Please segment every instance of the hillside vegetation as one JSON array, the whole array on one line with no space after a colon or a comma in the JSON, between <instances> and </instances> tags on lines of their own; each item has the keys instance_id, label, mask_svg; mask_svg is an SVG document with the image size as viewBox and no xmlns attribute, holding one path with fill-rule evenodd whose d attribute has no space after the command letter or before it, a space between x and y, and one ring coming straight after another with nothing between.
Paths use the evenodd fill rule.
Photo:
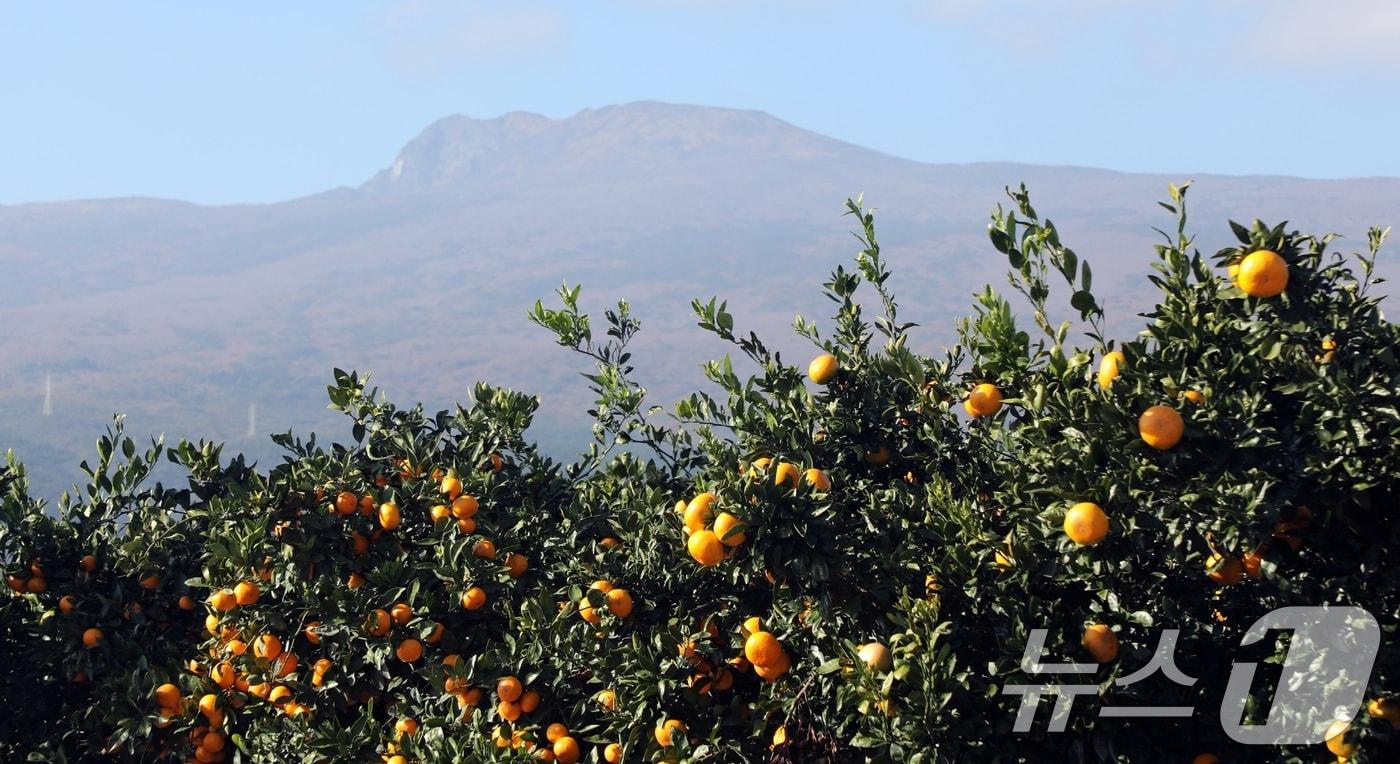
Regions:
<instances>
[{"instance_id":1,"label":"hillside vegetation","mask_svg":"<svg viewBox=\"0 0 1400 764\"><path fill-rule=\"evenodd\" d=\"M1380 311L1374 267L1385 233L1375 229L1363 254L1335 254L1331 240L1265 224L1231 225L1238 244L1208 256L1197 251L1186 225L1185 189L1173 186L1150 280L1158 296L1137 337L1110 338L1090 267L1035 210L1023 186L992 216L990 243L1010 264L1006 293L987 287L956 326L958 344L934 358L912 352L899 289L867 209L848 201L860 251L821 285L834 311L830 321L795 320L812 353L795 364L742 325L723 300L706 298L691 305L701 330L732 346L733 355L704 364L705 388L662 410L638 384L631 347L642 325L625 302L590 316L573 286L528 315L585 367L594 439L572 464L547 459L528 438L536 397L479 383L466 406L437 413L391 404L358 373L335 370L329 404L354 424L349 445L279 435L283 461L257 468L213 442L136 444L117 419L83 468L90 480L52 508L29 496L24 469L12 456L0 476L0 559L10 591L0 601L0 755L5 761L461 761L1090 762L1395 761L1400 741L1400 653L1393 639L1400 603L1396 502L1400 481L1400 336ZM1218 712L1235 661L1282 662L1286 638L1239 647L1254 620L1284 605L1352 604L1372 612L1386 632L1361 712L1322 745L1246 748L1225 736ZM1046 660L1097 664L1063 731L1050 731L1047 700L1030 732L1013 732L1019 699L1003 687L1039 683L1021 664L1033 629L1047 629ZM1124 687L1114 681L1149 664L1163 629L1179 629L1174 663L1197 682L1186 688L1160 673ZM1189 719L1101 718L1101 706L1190 705ZM1245 721L1263 723L1273 694L1268 668L1252 688ZM189 475L180 485L153 484L148 474L165 459ZM465 327L433 326L445 352L473 340Z\"/></svg>"}]
</instances>

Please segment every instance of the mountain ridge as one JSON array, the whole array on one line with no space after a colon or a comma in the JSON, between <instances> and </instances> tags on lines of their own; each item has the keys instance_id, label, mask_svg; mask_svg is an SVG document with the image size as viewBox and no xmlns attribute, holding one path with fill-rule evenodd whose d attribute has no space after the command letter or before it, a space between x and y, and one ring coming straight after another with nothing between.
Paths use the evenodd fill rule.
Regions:
<instances>
[{"instance_id":1,"label":"mountain ridge","mask_svg":"<svg viewBox=\"0 0 1400 764\"><path fill-rule=\"evenodd\" d=\"M629 156L616 150L623 145L648 153L646 160L655 162L657 150L710 162L731 159L734 152L756 152L793 159L829 157L843 150L885 155L799 128L764 112L653 102L636 102L580 111L559 120L528 112L513 112L484 120L456 114L434 121L404 146L390 166L375 175L359 188L372 192L441 190L479 179L488 179L513 168L508 152L526 152L542 166L583 165L597 169L603 161L627 163Z\"/></svg>"},{"instance_id":2,"label":"mountain ridge","mask_svg":"<svg viewBox=\"0 0 1400 764\"><path fill-rule=\"evenodd\" d=\"M1078 164L1049 164L1017 161L983 160L957 162L918 160L862 146L800 127L766 111L643 100L586 108L564 117L556 118L524 110L515 110L492 117L474 117L460 113L446 115L431 122L405 143L395 155L395 162L437 132L460 136L462 125L474 130L505 128L518 138L528 137L581 125L597 128L596 119L619 116L637 122L664 116L674 119L699 116L712 119L718 116L764 123L794 137L800 137L815 145L852 150L872 158L931 169L1008 169L1038 168L1134 176L1170 177L1183 180L1220 178L1320 182L1400 181L1398 177L1380 175L1339 178L1320 178L1282 173L1229 174L1210 172L1137 171ZM145 195L79 198L65 200L0 204L2 210L81 204L170 203L205 209L218 209L273 206L312 200L327 196L389 189L385 181L395 167L392 162L356 186L341 185L301 196L276 201L205 204L168 197ZM451 184L428 190L452 191Z\"/></svg>"}]
</instances>

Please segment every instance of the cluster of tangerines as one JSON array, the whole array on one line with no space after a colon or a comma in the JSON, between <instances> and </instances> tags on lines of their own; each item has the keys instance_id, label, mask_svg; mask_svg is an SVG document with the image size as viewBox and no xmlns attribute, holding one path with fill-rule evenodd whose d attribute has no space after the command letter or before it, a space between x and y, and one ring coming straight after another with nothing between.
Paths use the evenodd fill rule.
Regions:
<instances>
[{"instance_id":1,"label":"cluster of tangerines","mask_svg":"<svg viewBox=\"0 0 1400 764\"><path fill-rule=\"evenodd\" d=\"M193 754L189 761L206 764L222 761L228 756L228 738L220 730L224 724L224 712L216 695L208 694L198 700L196 706L204 720L189 731L189 742L193 744ZM165 683L155 689L155 701L160 709L161 721L156 724L161 728L167 728L175 717L185 714L186 699L177 684ZM232 676L229 672L223 676Z\"/></svg>"},{"instance_id":2,"label":"cluster of tangerines","mask_svg":"<svg viewBox=\"0 0 1400 764\"><path fill-rule=\"evenodd\" d=\"M755 673L766 681L773 682L788 672L793 664L790 655L775 635L763 629L760 618L754 617L746 621L741 631L745 636L744 647L744 657L752 666Z\"/></svg>"},{"instance_id":3,"label":"cluster of tangerines","mask_svg":"<svg viewBox=\"0 0 1400 764\"><path fill-rule=\"evenodd\" d=\"M526 688L516 676L506 676L498 679L495 690L498 699L497 714L505 723L495 728L494 741L499 748L521 749L532 754L537 761L575 764L582 756L581 743L563 722L554 722L545 727L543 743L533 738L533 732L525 727L510 729L506 724L513 724L524 715L534 713L541 705L541 697L535 690ZM604 747L602 754L604 760L613 764L621 760L621 745L613 741ZM604 690L594 698L606 710L616 709L616 694L611 690Z\"/></svg>"},{"instance_id":4,"label":"cluster of tangerines","mask_svg":"<svg viewBox=\"0 0 1400 764\"><path fill-rule=\"evenodd\" d=\"M379 540L383 533L398 529L403 521L403 511L393 500L379 503L373 495L356 496L352 491L341 491L336 495L330 510L343 517L354 515L357 511L366 517L377 517L378 526L368 536L357 529L350 534L351 550L357 557L367 554L372 542ZM443 473L439 470L432 474L446 500L428 509L428 519L434 526L454 522L461 535L472 535L477 529L476 517L481 504L476 497L465 493L463 483L454 471ZM518 578L529 568L529 559L519 552L509 552L501 562L511 577ZM464 590L461 595L462 606L469 610L478 610L487 603L487 592L477 585ZM492 561L498 557L494 541L482 537L473 545L473 556ZM350 589L360 588L366 581L360 572L352 572L347 580ZM502 466L501 456L492 453L490 470L499 471ZM401 476L413 480L417 473L406 469Z\"/></svg>"},{"instance_id":5,"label":"cluster of tangerines","mask_svg":"<svg viewBox=\"0 0 1400 764\"><path fill-rule=\"evenodd\" d=\"M688 552L696 562L705 567L715 567L747 539L744 521L727 511L721 512L716 516L713 509L719 498L711 492L703 492L693 498L690 502L678 501L676 507L677 512L682 515Z\"/></svg>"},{"instance_id":6,"label":"cluster of tangerines","mask_svg":"<svg viewBox=\"0 0 1400 764\"><path fill-rule=\"evenodd\" d=\"M262 634L254 638L250 645L242 639L239 630L231 624L221 624L212 613L206 620L206 627L222 644L210 648L208 656L216 662L208 668L207 678L213 688L224 692L223 698L212 692L201 697L198 707L211 729L221 729L224 719L223 709L225 705L238 708L244 704L244 693L269 702L288 716L294 717L309 713L311 709L293 698L291 689L272 680L289 678L299 668L300 662L296 654L285 648L280 638L272 634ZM203 676L206 668L197 661L191 660L188 667L192 674ZM313 671L322 677L329 668L328 663L318 663ZM249 676L262 676L263 680L250 685Z\"/></svg>"},{"instance_id":7,"label":"cluster of tangerines","mask_svg":"<svg viewBox=\"0 0 1400 764\"><path fill-rule=\"evenodd\" d=\"M346 489L336 494L329 510L342 517L350 517L358 512L365 517L377 518L378 526L368 537L356 530L351 535L352 549L356 555L365 555L371 542L381 537L383 532L392 531L400 527L403 521L402 509L393 501L379 503L375 496L369 493L360 496ZM474 533L477 527L475 517L479 509L479 499L463 493L464 485L454 470L445 473L436 469L432 477L438 483L447 501L429 508L429 520L435 525L441 521L455 520L459 531L464 535ZM417 472L405 467L399 476L406 481L419 478ZM502 464L500 455L491 454L491 469L499 471ZM383 487L383 479L378 482Z\"/></svg>"},{"instance_id":8,"label":"cluster of tangerines","mask_svg":"<svg viewBox=\"0 0 1400 764\"><path fill-rule=\"evenodd\" d=\"M479 508L479 502L475 497L463 493L463 483L455 473L450 472L441 478L440 488L448 503L434 505L429 511L429 518L435 525L441 521L455 520L460 533L465 534L475 533L476 527L475 517Z\"/></svg>"},{"instance_id":9,"label":"cluster of tangerines","mask_svg":"<svg viewBox=\"0 0 1400 764\"><path fill-rule=\"evenodd\" d=\"M399 753L400 742L405 735L412 735L417 733L420 725L416 719L404 717L397 720L394 727L395 733L394 740L387 745L387 751L382 758L386 764L407 764L407 758Z\"/></svg>"},{"instance_id":10,"label":"cluster of tangerines","mask_svg":"<svg viewBox=\"0 0 1400 764\"><path fill-rule=\"evenodd\" d=\"M41 594L48 591L48 583L40 561L36 560L31 562L27 572L15 573L7 576L6 581L9 588L18 593L26 593ZM94 557L93 566L95 570L95 558Z\"/></svg>"},{"instance_id":11,"label":"cluster of tangerines","mask_svg":"<svg viewBox=\"0 0 1400 764\"><path fill-rule=\"evenodd\" d=\"M689 501L678 500L675 509L681 517L688 552L696 562L705 567L713 567L734 554L747 539L748 522L728 511L714 511L719 500L716 494L707 491L697 495ZM771 467L774 486L791 491L797 490L802 483L819 492L830 491L831 479L820 469L814 467L803 470L790 462L780 462L774 466L772 458L764 456L755 460L747 471L751 479L762 480Z\"/></svg>"},{"instance_id":12,"label":"cluster of tangerines","mask_svg":"<svg viewBox=\"0 0 1400 764\"><path fill-rule=\"evenodd\" d=\"M375 637L388 637L395 626L407 626L415 617L411 607L405 603L396 603L388 609L376 608L367 616L364 625L366 633ZM399 641L395 648L395 655L398 660L411 664L422 658L424 648L422 642L416 638L408 637ZM441 640L444 630L442 624L434 624L434 629L426 638L430 644L435 644ZM314 631L315 625L308 627L308 631Z\"/></svg>"},{"instance_id":13,"label":"cluster of tangerines","mask_svg":"<svg viewBox=\"0 0 1400 764\"><path fill-rule=\"evenodd\" d=\"M224 719L224 704L237 708L243 706L245 694L267 701L288 716L294 717L309 713L311 708L293 698L291 688L271 681L290 677L300 666L298 655L284 648L282 640L274 634L261 634L253 638L251 645L245 641L239 628L232 623L226 623L218 614L229 614L237 608L255 605L261 597L261 588L255 580L248 580L212 593L208 601L211 612L205 618L205 630L220 643L209 648L209 657L217 662L208 668L208 681L226 697L209 692L200 699L199 707L210 729L221 729ZM323 659L313 667L313 683L319 686L330 663ZM203 676L205 669L197 660L191 660L188 668L194 674ZM270 570L263 569L254 572L262 580L270 579ZM250 685L249 676L262 675L266 680ZM239 664L243 664L244 672L239 672Z\"/></svg>"},{"instance_id":14,"label":"cluster of tangerines","mask_svg":"<svg viewBox=\"0 0 1400 764\"><path fill-rule=\"evenodd\" d=\"M678 653L694 671L688 683L689 687L701 695L726 691L733 686L735 679L734 672L745 672L751 668L757 676L769 683L776 681L788 672L792 665L791 657L776 636L763 628L761 618L754 616L744 621L739 630L743 643L741 653L725 661L727 665L716 667L702 654L700 646L693 640L687 640L678 645ZM714 618L705 618L698 627L708 636L713 647L721 640L721 632ZM704 651L712 655L713 651Z\"/></svg>"},{"instance_id":15,"label":"cluster of tangerines","mask_svg":"<svg viewBox=\"0 0 1400 764\"><path fill-rule=\"evenodd\" d=\"M188 738L194 747L193 761L203 764L210 764L223 761L227 755L228 738L217 728L222 726L223 712L216 707L214 701L206 699L214 697L207 696L199 702L200 711L206 715L208 723L198 725L191 730ZM166 683L156 687L155 695L163 721L160 726L169 726L169 719L182 714L185 700L178 685Z\"/></svg>"},{"instance_id":16,"label":"cluster of tangerines","mask_svg":"<svg viewBox=\"0 0 1400 764\"><path fill-rule=\"evenodd\" d=\"M630 594L626 589L617 587L604 579L593 582L578 603L578 613L583 620L595 626L601 624L602 616L598 609L603 606L614 616L624 619L629 617L633 611L634 603Z\"/></svg>"},{"instance_id":17,"label":"cluster of tangerines","mask_svg":"<svg viewBox=\"0 0 1400 764\"><path fill-rule=\"evenodd\" d=\"M241 606L256 605L262 591L256 580L247 580L211 593L204 628L219 641L208 653L217 662L208 669L208 679L225 697L209 692L197 704L206 721L199 729L219 730L223 725L223 706L242 707L247 694L267 702L291 718L312 712L310 707L295 699L293 689L276 681L287 678L298 668L299 660L273 633L256 636L251 646L242 641L239 628L219 618ZM364 555L378 534L397 530L403 522L402 510L391 500L379 504L372 495L359 496L349 491L339 491L329 503L330 511L342 517L357 514L375 518L379 527L369 536L354 530L351 535L352 551L358 556ZM446 502L430 508L428 518L435 525L455 521L459 531L465 535L476 531L475 517L480 505L475 497L464 494L461 480L453 473L434 475ZM373 637L390 637L396 627L407 627L417 617L410 605L401 602L370 611L363 620L364 632ZM481 702L481 690L467 686L464 679L453 672L461 657L453 654L442 659L448 675L444 683L445 692L454 697L467 715ZM394 646L394 657L408 665L422 660L426 646L440 643L445 630L441 623L435 623L422 641L415 636L404 637ZM538 706L538 694L526 693L517 703L503 701L497 710L503 719L512 720ZM487 593L479 586L470 586L460 594L462 608L476 611L486 605ZM403 718L396 724L396 742L388 744L389 761L401 761L397 740L416 731L417 721ZM511 577L522 576L530 564L523 554L511 552L501 561ZM321 687L334 664L327 658L321 658L312 665L311 686ZM473 556L494 561L498 557L494 543L483 537L473 545ZM180 713L183 706L161 702L172 685L157 691L158 705L165 720ZM321 644L320 620L307 623L302 634L311 645ZM617 604L613 612L630 611L631 601L624 590L611 599ZM358 588L365 584L362 573L352 573L347 587ZM236 663L246 660L251 647L252 661L249 672L240 673ZM189 668L195 675L204 675L205 667L192 659ZM568 741L558 745L565 752L560 761L577 760L568 756ZM268 581L270 570L254 570L257 577ZM215 761L210 753L198 759L200 748L196 746L197 761ZM248 677L260 675L266 679L251 685ZM491 468L500 470L499 457L493 456ZM318 501L326 495L318 492Z\"/></svg>"},{"instance_id":18,"label":"cluster of tangerines","mask_svg":"<svg viewBox=\"0 0 1400 764\"><path fill-rule=\"evenodd\" d=\"M482 697L482 691L478 688L470 686L464 676L460 673L464 665L460 655L454 653L446 656L442 659L442 667L445 675L443 687L445 694L452 696L456 701L465 718L480 704ZM533 700L538 700L537 695Z\"/></svg>"},{"instance_id":19,"label":"cluster of tangerines","mask_svg":"<svg viewBox=\"0 0 1400 764\"><path fill-rule=\"evenodd\" d=\"M49 592L50 588L42 561L36 559L31 561L27 569L7 576L7 586L16 593L42 595ZM88 553L80 559L77 574L73 580L79 583L90 580L98 567L97 557ZM91 626L83 630L81 640L85 648L94 649L100 646L106 638L105 632L97 626ZM64 616L71 616L78 610L79 600L74 594L62 593L57 602L57 611ZM142 589L153 591L159 588L162 580L158 573L144 573L139 579L139 584ZM143 609L139 602L130 602L123 606L122 615L124 619L129 619ZM196 606L193 600L186 596L179 599L179 607L183 610L191 610ZM73 676L73 682L86 681L86 675L80 672Z\"/></svg>"},{"instance_id":20,"label":"cluster of tangerines","mask_svg":"<svg viewBox=\"0 0 1400 764\"><path fill-rule=\"evenodd\" d=\"M209 597L209 604L213 610L224 613L232 611L238 606L247 606L255 604L261 596L261 589L255 581L243 581L230 588L225 588L215 592Z\"/></svg>"}]
</instances>

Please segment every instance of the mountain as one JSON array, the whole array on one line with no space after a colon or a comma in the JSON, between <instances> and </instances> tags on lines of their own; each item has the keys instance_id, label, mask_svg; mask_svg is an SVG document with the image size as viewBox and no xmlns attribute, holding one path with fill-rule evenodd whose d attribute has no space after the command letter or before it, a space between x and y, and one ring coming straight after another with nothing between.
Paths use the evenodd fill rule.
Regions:
<instances>
[{"instance_id":1,"label":"mountain","mask_svg":"<svg viewBox=\"0 0 1400 764\"><path fill-rule=\"evenodd\" d=\"M661 404L702 383L697 365L727 351L696 328L687 307L693 297L726 297L741 326L762 332L802 359L811 352L786 331L795 313L822 318L829 308L816 290L832 267L855 250L841 202L863 191L896 271L895 291L925 350L952 341L951 319L967 311L971 292L1002 277L1006 262L986 243L986 217L1007 186L1027 181L1040 208L1094 267L1096 290L1106 299L1112 325L1126 332L1151 295L1143 265L1152 257L1153 227L1172 223L1155 204L1170 183L1195 178L1191 207L1204 251L1227 243L1226 219L1290 220L1300 228L1344 233L1343 245L1362 246L1368 225L1392 223L1400 211L1400 180L1128 174L1097 169L1006 164L929 164L900 159L804 130L763 113L651 102L586 110L561 120L519 111L486 121L456 115L431 124L364 185L274 204L208 207L157 199L120 199L0 206L0 411L0 448L14 447L49 496L77 477L75 467L113 412L126 412L131 431L218 439L265 460L276 456L265 434L291 428L342 437L346 429L323 405L331 367L367 370L392 398L443 407L465 398L478 378L542 395L539 435L563 454L587 437L580 363L523 318L528 307L564 281L585 284L584 303L594 311L626 296L645 325L635 355L642 377Z\"/></svg>"},{"instance_id":2,"label":"mountain","mask_svg":"<svg viewBox=\"0 0 1400 764\"><path fill-rule=\"evenodd\" d=\"M668 177L662 170L739 173L756 160L778 166L795 161L836 161L876 157L880 155L787 125L762 112L699 108L653 103L641 103L582 111L566 121L518 111L490 120L476 120L458 115L433 123L403 149L392 165L365 184L363 190L375 192L427 192L461 190L495 180L548 180L586 176L609 181L630 180L650 176Z\"/></svg>"}]
</instances>

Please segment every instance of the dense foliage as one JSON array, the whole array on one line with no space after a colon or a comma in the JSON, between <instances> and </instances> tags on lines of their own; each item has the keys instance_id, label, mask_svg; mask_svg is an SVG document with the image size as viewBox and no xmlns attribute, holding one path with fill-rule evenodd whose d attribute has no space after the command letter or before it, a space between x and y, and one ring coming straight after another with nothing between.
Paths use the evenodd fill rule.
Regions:
<instances>
[{"instance_id":1,"label":"dense foliage","mask_svg":"<svg viewBox=\"0 0 1400 764\"><path fill-rule=\"evenodd\" d=\"M353 421L352 446L279 436L286 460L262 471L208 443L138 446L115 422L84 469L90 480L52 509L28 495L23 467L12 458L0 474L0 557L11 592L0 604L0 755L4 760L397 761L1200 761L1393 761L1400 746L1400 704L1385 700L1400 682L1397 493L1400 488L1400 373L1396 327L1381 316L1373 271L1383 232L1358 256L1334 255L1330 241L1266 225L1234 226L1239 245L1206 258L1186 233L1183 188L1165 206L1179 222L1158 247L1152 280L1161 296L1138 337L1110 340L1088 267L1035 212L1023 187L992 217L991 244L1009 259L1014 304L988 286L942 357L912 353L870 213L851 201L861 251L823 285L836 310L829 331L799 317L794 328L819 354L806 369L787 364L715 299L693 304L700 327L733 344L745 376L726 357L703 367L710 385L663 412L635 382L628 347L640 326L623 301L596 327L571 287L529 316L590 362L595 442L571 465L549 460L527 439L535 398L478 384L467 407L433 414L388 403L357 374L336 371L329 401ZM1375 702L1328 746L1242 747L1225 737L1217 714L1231 664L1246 657L1277 664L1288 648L1282 637L1242 651L1239 637L1256 618L1285 604L1358 604L1378 617L1386 633L1367 696ZM1029 682L1021 658L1032 629L1049 628L1046 655L1101 664L1062 733L1047 730L1048 700L1031 732L1013 733L1018 699L1001 688ZM1150 661L1162 629L1180 629L1174 660L1197 684L1187 688L1160 674L1124 687L1113 682ZM1101 705L1192 705L1192 718L1135 720L1098 717ZM188 472L187 486L152 485L151 470L164 458ZM1055 326L1051 292L1067 288L1070 321ZM1268 678L1256 685L1251 721L1268 716Z\"/></svg>"}]
</instances>

